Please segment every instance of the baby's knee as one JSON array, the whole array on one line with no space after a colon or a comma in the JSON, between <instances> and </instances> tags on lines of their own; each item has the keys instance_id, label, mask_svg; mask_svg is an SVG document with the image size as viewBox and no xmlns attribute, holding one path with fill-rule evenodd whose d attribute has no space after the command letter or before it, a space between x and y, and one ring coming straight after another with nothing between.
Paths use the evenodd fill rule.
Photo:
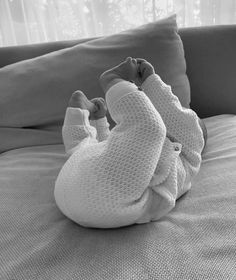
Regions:
<instances>
[{"instance_id":1,"label":"baby's knee","mask_svg":"<svg viewBox=\"0 0 236 280\"><path fill-rule=\"evenodd\" d=\"M161 117L158 112L158 115L156 116L151 117L146 124L145 129L145 133L149 134L151 135L153 140L156 141L162 141L165 139L166 135L167 132L166 127Z\"/></svg>"}]
</instances>

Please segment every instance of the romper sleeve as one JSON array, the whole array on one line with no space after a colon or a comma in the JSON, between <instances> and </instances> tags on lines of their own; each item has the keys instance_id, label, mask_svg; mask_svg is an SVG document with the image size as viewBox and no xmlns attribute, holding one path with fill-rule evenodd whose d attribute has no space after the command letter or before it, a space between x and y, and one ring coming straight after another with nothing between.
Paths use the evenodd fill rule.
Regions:
<instances>
[{"instance_id":1,"label":"romper sleeve","mask_svg":"<svg viewBox=\"0 0 236 280\"><path fill-rule=\"evenodd\" d=\"M181 153L180 155L183 160L183 163L188 172L190 176L196 175L199 170L201 162L201 153L203 149L204 145L204 141L203 134L201 127L199 123L199 119L197 115L193 110L184 108L181 104L177 96L172 93L171 87L165 84L160 77L156 74L152 74L146 79L142 85L143 90L151 100L157 110L160 114L166 126L167 132L167 136L170 140L178 145L178 142L181 146Z\"/></svg>"},{"instance_id":2,"label":"romper sleeve","mask_svg":"<svg viewBox=\"0 0 236 280\"><path fill-rule=\"evenodd\" d=\"M90 122L91 126L95 127L97 131L97 138L98 142L99 142L103 141L107 139L110 133L110 128L109 130L110 124L108 122L106 117L104 117L97 120L90 120Z\"/></svg>"}]
</instances>

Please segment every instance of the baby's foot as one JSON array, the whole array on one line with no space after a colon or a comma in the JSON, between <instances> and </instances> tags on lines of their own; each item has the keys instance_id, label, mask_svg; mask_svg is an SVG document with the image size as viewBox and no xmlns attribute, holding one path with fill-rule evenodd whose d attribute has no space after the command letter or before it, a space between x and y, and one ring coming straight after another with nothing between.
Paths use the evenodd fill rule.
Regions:
<instances>
[{"instance_id":1,"label":"baby's foot","mask_svg":"<svg viewBox=\"0 0 236 280\"><path fill-rule=\"evenodd\" d=\"M125 59L125 61L114 67L104 72L100 77L100 82L101 86L105 92L113 85L119 81L121 80L134 81L137 77L137 70L138 68L136 59L129 57Z\"/></svg>"},{"instance_id":2,"label":"baby's foot","mask_svg":"<svg viewBox=\"0 0 236 280\"><path fill-rule=\"evenodd\" d=\"M94 111L95 104L88 99L85 94L81 91L77 90L72 95L69 101L69 102L68 106L71 107L77 108L84 109L88 110L90 113Z\"/></svg>"}]
</instances>

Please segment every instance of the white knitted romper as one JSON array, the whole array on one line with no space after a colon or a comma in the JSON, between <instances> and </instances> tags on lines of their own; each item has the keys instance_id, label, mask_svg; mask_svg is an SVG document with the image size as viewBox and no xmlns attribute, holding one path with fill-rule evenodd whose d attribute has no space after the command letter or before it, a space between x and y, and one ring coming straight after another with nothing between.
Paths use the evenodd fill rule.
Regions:
<instances>
[{"instance_id":1,"label":"white knitted romper","mask_svg":"<svg viewBox=\"0 0 236 280\"><path fill-rule=\"evenodd\" d=\"M110 88L106 94L106 103L111 116L117 125L110 131L106 117L98 120L89 122L89 111L76 108L67 108L62 133L66 151L70 156L62 168L56 180L54 193L56 202L61 211L69 218L80 225L87 227L107 228L120 227L137 223L144 223L157 220L168 213L175 205L177 199L191 187L191 179L198 173L201 162L201 154L204 144L203 134L196 113L190 109L184 109L175 95L171 93L171 88L164 83L157 74L153 74L146 79L142 86L142 92L132 83L125 81L120 82Z\"/></svg>"}]
</instances>

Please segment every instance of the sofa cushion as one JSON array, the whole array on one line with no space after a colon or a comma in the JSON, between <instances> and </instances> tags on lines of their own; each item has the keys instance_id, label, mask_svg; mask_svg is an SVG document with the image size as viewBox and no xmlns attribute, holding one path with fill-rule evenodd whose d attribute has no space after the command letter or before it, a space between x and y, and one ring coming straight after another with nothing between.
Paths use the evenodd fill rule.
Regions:
<instances>
[{"instance_id":1,"label":"sofa cushion","mask_svg":"<svg viewBox=\"0 0 236 280\"><path fill-rule=\"evenodd\" d=\"M164 280L170 279L179 280L193 279L224 280L236 279L236 241L236 202L236 175L235 171L236 153L236 116L224 115L205 119L209 135L208 142L204 153L202 166L199 173L194 179L191 190L178 200L174 209L159 221L115 229L91 229L80 226L63 215L56 205L53 193L56 178L62 166L67 159L63 145L51 145L28 147L7 152L0 156L0 255L1 259L0 272L0 280L58 280L73 279L92 280L96 279L137 280L141 279Z\"/></svg>"},{"instance_id":2,"label":"sofa cushion","mask_svg":"<svg viewBox=\"0 0 236 280\"><path fill-rule=\"evenodd\" d=\"M186 28L179 30L184 46L185 54L187 65L187 73L191 87L191 108L202 118L223 114L236 114L236 108L235 104L236 98L236 25L224 25L210 26Z\"/></svg>"},{"instance_id":3,"label":"sofa cushion","mask_svg":"<svg viewBox=\"0 0 236 280\"><path fill-rule=\"evenodd\" d=\"M6 66L0 69L0 126L9 127L25 127L46 126L57 123L61 124L63 119L68 101L73 91L79 89L83 91L91 98L98 96L104 96L98 80L101 73L109 68L114 66L122 61L128 56L144 58L151 62L164 81L172 86L174 92L179 98L183 106L189 107L190 97L190 92L188 79L186 75L186 66L182 42L177 31L176 16L174 15L168 18L117 34L93 40L68 48ZM108 118L113 127L114 125L109 115Z\"/></svg>"}]
</instances>

